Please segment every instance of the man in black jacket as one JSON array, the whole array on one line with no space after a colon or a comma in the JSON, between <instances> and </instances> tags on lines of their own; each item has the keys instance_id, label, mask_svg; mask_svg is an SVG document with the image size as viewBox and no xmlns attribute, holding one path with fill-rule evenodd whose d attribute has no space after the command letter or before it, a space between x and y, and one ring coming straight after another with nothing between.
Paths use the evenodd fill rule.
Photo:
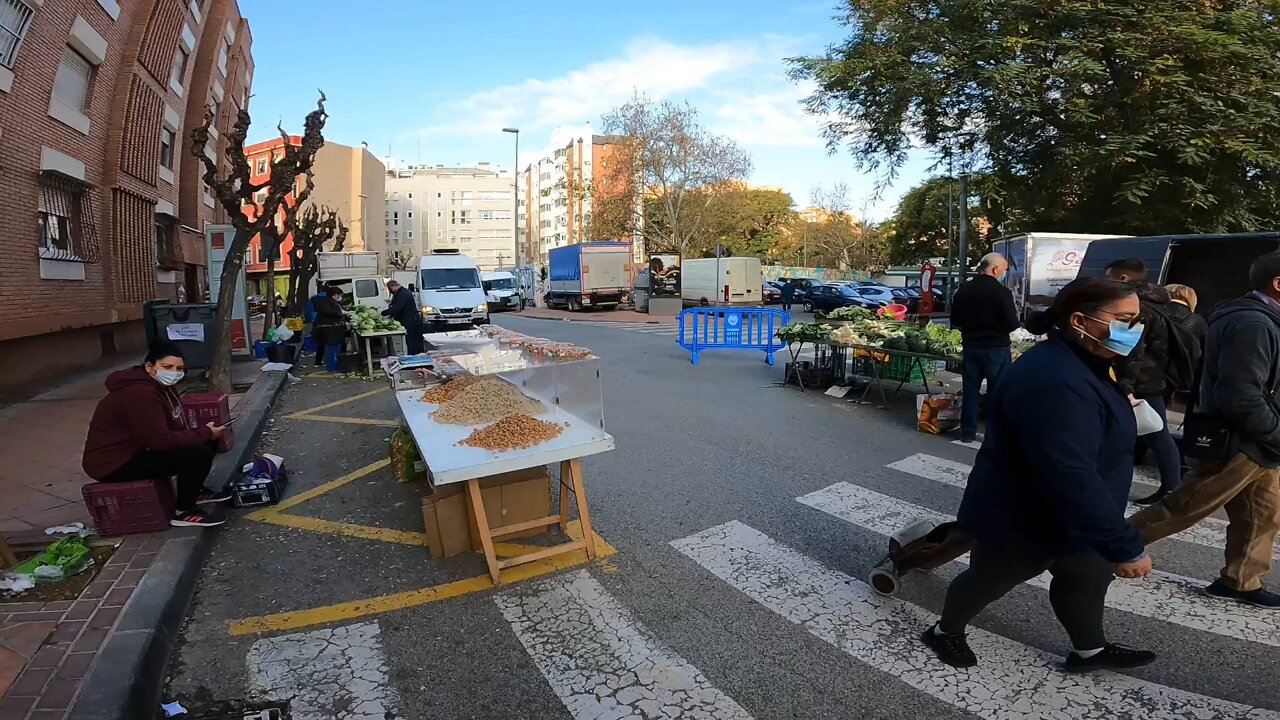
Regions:
<instances>
[{"instance_id":1,"label":"man in black jacket","mask_svg":"<svg viewBox=\"0 0 1280 720\"><path fill-rule=\"evenodd\" d=\"M1209 595L1271 609L1280 608L1280 595L1262 587L1261 581L1270 571L1276 538L1280 531L1280 403L1275 394L1280 381L1280 251L1258 257L1250 267L1250 282L1255 291L1239 299L1223 303L1212 313L1200 391L1199 412L1220 418L1233 436L1235 454L1224 460L1208 463L1197 470L1186 484L1130 519L1147 544L1185 529L1224 507L1229 519L1225 552L1226 563L1218 579L1205 590Z\"/></svg>"},{"instance_id":2,"label":"man in black jacket","mask_svg":"<svg viewBox=\"0 0 1280 720\"><path fill-rule=\"evenodd\" d=\"M1164 398L1168 389L1171 297L1164 288L1148 284L1148 268L1140 258L1116 260L1106 267L1108 277L1133 285L1142 305L1140 320L1145 325L1141 340L1131 356L1120 358L1116 365L1118 384L1123 391L1139 400L1145 400L1160 416L1163 426L1159 432L1142 436L1139 440L1140 455L1144 445L1153 451L1160 476L1160 487L1155 493L1135 500L1136 504L1148 504L1158 501L1182 483L1182 458L1168 428Z\"/></svg>"},{"instance_id":3,"label":"man in black jacket","mask_svg":"<svg viewBox=\"0 0 1280 720\"><path fill-rule=\"evenodd\" d=\"M951 325L961 331L963 338L962 371L963 387L961 425L961 440L968 443L977 439L979 400L983 379L988 383L988 394L992 391L1000 375L1012 363L1009 335L1020 325L1011 291L1000 283L1008 268L1008 261L999 253L989 253L981 259L977 275L955 291L950 316Z\"/></svg>"},{"instance_id":4,"label":"man in black jacket","mask_svg":"<svg viewBox=\"0 0 1280 720\"><path fill-rule=\"evenodd\" d=\"M421 317L414 293L394 280L387 282L387 288L391 295L389 307L380 313L399 322L406 328L406 348L409 355L421 354L425 351Z\"/></svg>"}]
</instances>

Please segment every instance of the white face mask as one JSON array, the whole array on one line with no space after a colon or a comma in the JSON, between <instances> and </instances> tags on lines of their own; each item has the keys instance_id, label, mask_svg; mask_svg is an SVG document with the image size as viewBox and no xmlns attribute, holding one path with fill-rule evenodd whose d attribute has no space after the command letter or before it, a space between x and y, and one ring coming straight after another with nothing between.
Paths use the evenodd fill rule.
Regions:
<instances>
[{"instance_id":1,"label":"white face mask","mask_svg":"<svg viewBox=\"0 0 1280 720\"><path fill-rule=\"evenodd\" d=\"M185 371L178 371L157 369L155 375L155 379L161 384L165 386L173 386L179 383L185 376Z\"/></svg>"}]
</instances>

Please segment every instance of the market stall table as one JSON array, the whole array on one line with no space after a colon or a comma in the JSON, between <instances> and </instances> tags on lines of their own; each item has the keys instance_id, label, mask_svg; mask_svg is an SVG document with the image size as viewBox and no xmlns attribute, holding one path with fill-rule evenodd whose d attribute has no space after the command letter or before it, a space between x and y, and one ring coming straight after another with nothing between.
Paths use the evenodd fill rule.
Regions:
<instances>
[{"instance_id":1,"label":"market stall table","mask_svg":"<svg viewBox=\"0 0 1280 720\"><path fill-rule=\"evenodd\" d=\"M922 384L927 394L932 394L929 385L930 370L924 363L936 363L959 362L959 358L906 351L862 344L843 345L852 349L851 356L855 364L860 357L870 360L870 381L856 402L865 402L873 386L877 388L881 397L882 405L886 407L888 403L883 384L883 367L894 357L900 357L907 360L906 366L899 379L899 384L894 393L898 393L910 378L913 369L919 369Z\"/></svg>"},{"instance_id":2,"label":"market stall table","mask_svg":"<svg viewBox=\"0 0 1280 720\"><path fill-rule=\"evenodd\" d=\"M355 336L358 353L361 343L363 343L368 375L373 378L374 368L371 346L373 340L381 338L391 338L391 342L397 346L393 354L401 355L405 354L404 347L406 341L405 337L406 331L402 328L397 330L391 330L362 332L356 331Z\"/></svg>"}]
</instances>

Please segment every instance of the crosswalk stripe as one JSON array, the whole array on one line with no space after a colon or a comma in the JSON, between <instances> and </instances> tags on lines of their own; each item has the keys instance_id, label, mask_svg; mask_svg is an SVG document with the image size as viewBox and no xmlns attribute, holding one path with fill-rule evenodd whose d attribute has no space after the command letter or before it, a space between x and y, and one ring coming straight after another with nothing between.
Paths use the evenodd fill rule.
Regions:
<instances>
[{"instance_id":1,"label":"crosswalk stripe","mask_svg":"<svg viewBox=\"0 0 1280 720\"><path fill-rule=\"evenodd\" d=\"M750 716L741 706L713 686L699 670L655 640L641 624L584 569L497 595L495 600L505 619L564 705L576 720L634 717L666 717L699 720L750 720Z\"/></svg>"},{"instance_id":2,"label":"crosswalk stripe","mask_svg":"<svg viewBox=\"0 0 1280 720\"><path fill-rule=\"evenodd\" d=\"M250 687L256 696L271 698L291 698L292 719L297 720L380 720L396 716L398 702L388 674L387 659L381 643L378 623L356 623L257 640L249 650L246 662Z\"/></svg>"},{"instance_id":3,"label":"crosswalk stripe","mask_svg":"<svg viewBox=\"0 0 1280 720\"><path fill-rule=\"evenodd\" d=\"M919 453L890 464L886 467L962 489L966 486L971 466L961 463L923 453ZM1220 550L1225 547L1228 522L1215 517L1208 517L1184 531L1171 536L1174 539ZM1130 515L1142 509L1131 503L1127 507L1126 514ZM1277 540L1274 552L1280 557L1280 540Z\"/></svg>"},{"instance_id":4,"label":"crosswalk stripe","mask_svg":"<svg viewBox=\"0 0 1280 720\"><path fill-rule=\"evenodd\" d=\"M1007 720L1036 717L1077 720L1092 719L1207 718L1249 720L1280 720L1280 714L1115 673L1067 674L1058 667L1061 658L992 633L972 627L968 638L982 665L974 670L960 670L941 664L917 638L937 617L915 605L875 595L869 586L845 574L833 570L736 520L671 543L677 550L748 597L860 661L939 700L983 718Z\"/></svg>"},{"instance_id":5,"label":"crosswalk stripe","mask_svg":"<svg viewBox=\"0 0 1280 720\"><path fill-rule=\"evenodd\" d=\"M1156 570L1144 581L1115 580L1106 596L1107 606L1114 609L1236 639L1280 647L1280 624L1258 610L1211 598L1200 593L1205 581ZM873 532L887 536L917 520L950 521L952 517L848 483L839 483L796 499L801 503ZM1049 588L1050 576L1046 573L1028 582L1038 587ZM957 561L967 565L968 554ZM952 567L947 572L954 575L958 569Z\"/></svg>"}]
</instances>

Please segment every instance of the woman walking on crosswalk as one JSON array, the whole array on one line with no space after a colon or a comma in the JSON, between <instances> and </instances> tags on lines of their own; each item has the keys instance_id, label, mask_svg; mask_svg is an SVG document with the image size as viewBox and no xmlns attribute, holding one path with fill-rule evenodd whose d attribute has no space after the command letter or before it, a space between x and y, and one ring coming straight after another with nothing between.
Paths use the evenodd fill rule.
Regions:
<instances>
[{"instance_id":1,"label":"woman walking on crosswalk","mask_svg":"<svg viewBox=\"0 0 1280 720\"><path fill-rule=\"evenodd\" d=\"M969 568L951 582L940 621L923 635L923 641L948 665L971 668L979 662L965 639L965 627L988 605L1046 570L1051 573L1050 602L1073 645L1064 667L1071 671L1136 667L1155 661L1154 653L1108 643L1103 626L1105 596L1113 576L1140 578L1152 572L1141 537L1123 516L1132 480L1136 424L1133 406L1110 377L1112 361L1129 353L1142 335L1138 299L1131 287L1108 278L1081 278L1064 287L1049 310L1028 319L1026 329L1050 338L1022 356L1005 374L990 399L986 435L968 482L957 521L975 540Z\"/></svg>"}]
</instances>

